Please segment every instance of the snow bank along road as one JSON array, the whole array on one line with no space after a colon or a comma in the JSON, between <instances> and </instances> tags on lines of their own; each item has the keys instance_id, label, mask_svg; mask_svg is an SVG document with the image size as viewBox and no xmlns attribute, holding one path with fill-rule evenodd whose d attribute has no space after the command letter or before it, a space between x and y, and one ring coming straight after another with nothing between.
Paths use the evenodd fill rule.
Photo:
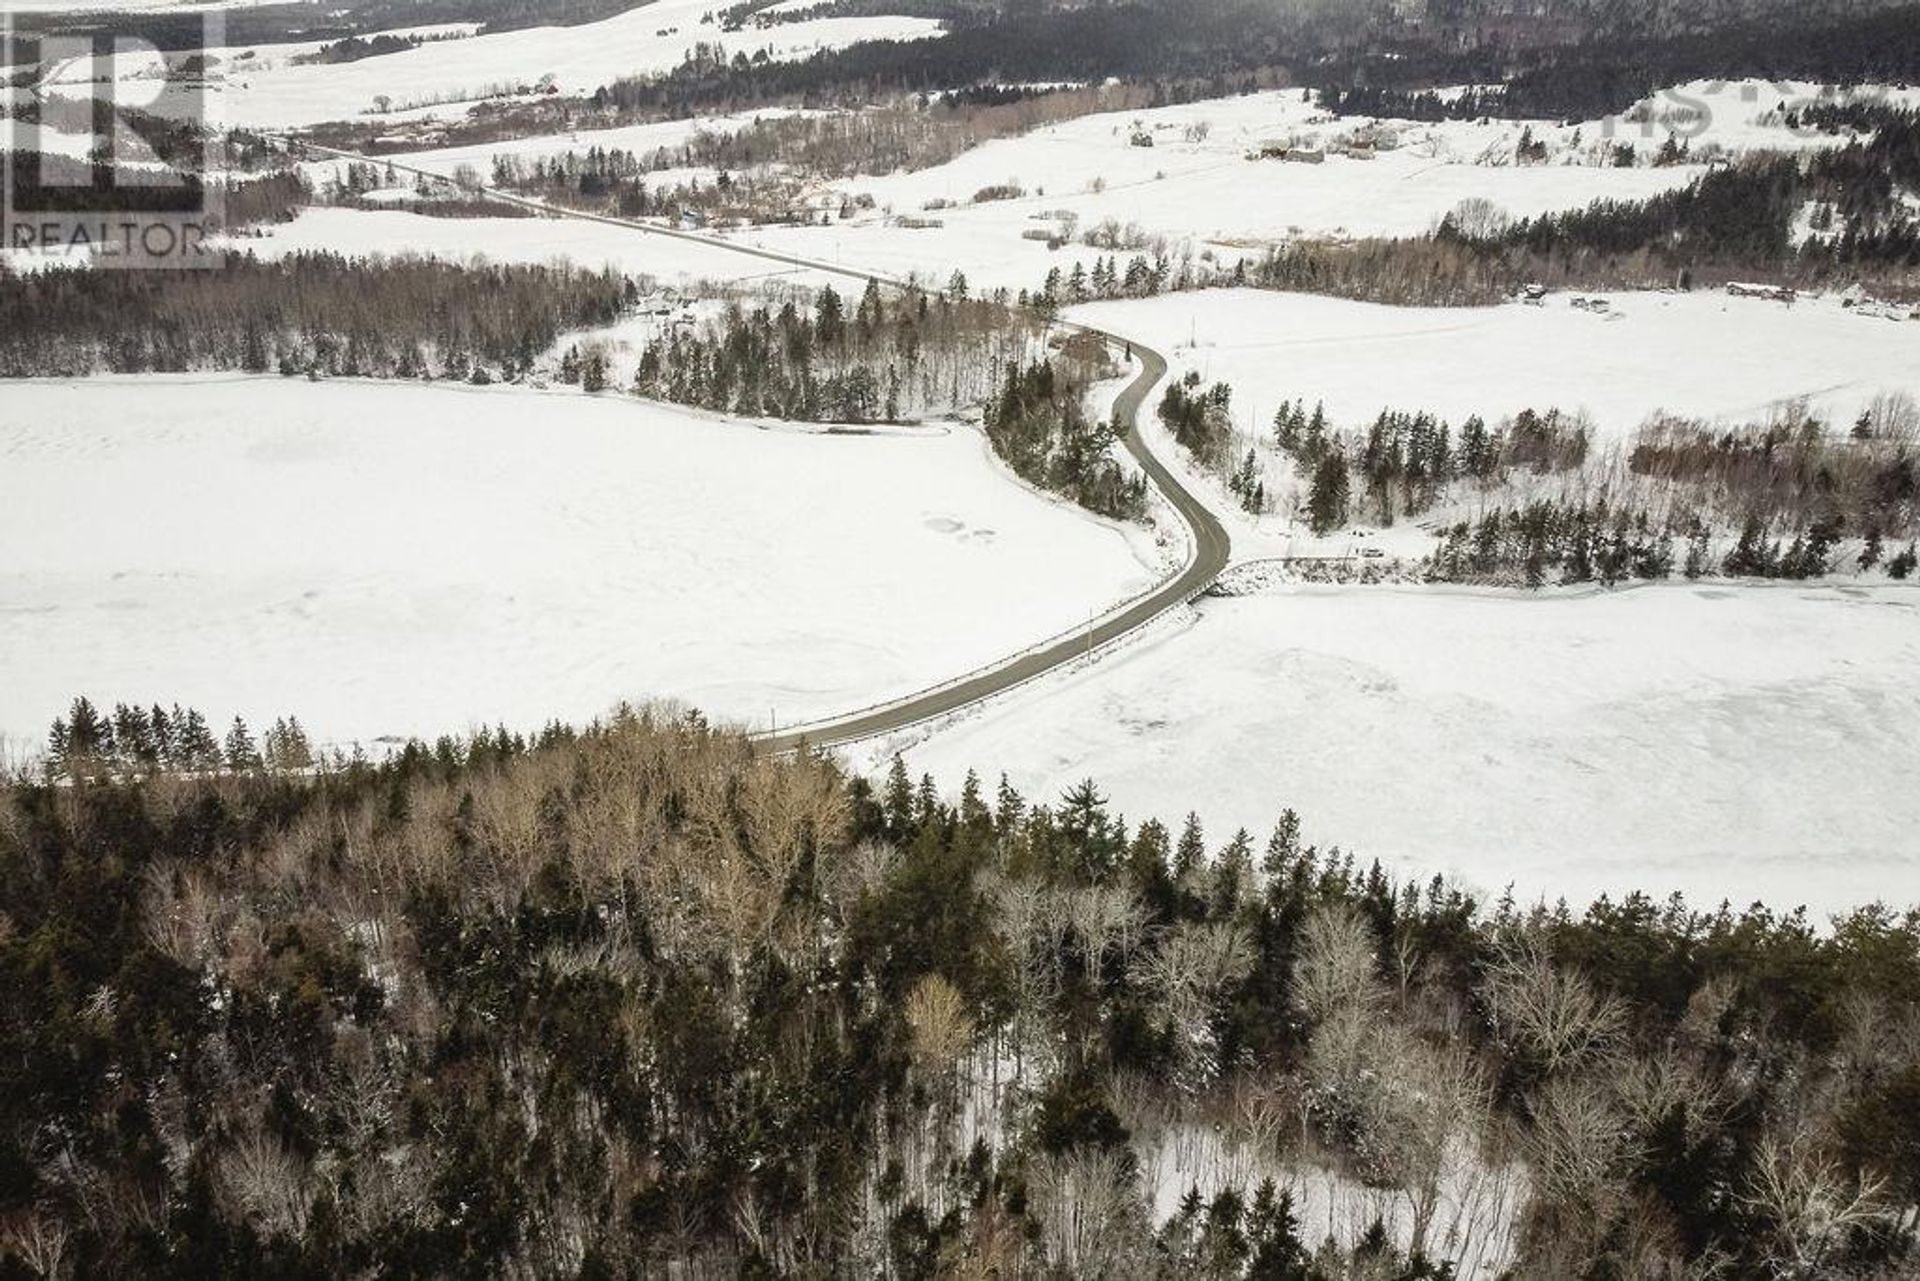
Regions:
<instances>
[{"instance_id":1,"label":"snow bank along road","mask_svg":"<svg viewBox=\"0 0 1920 1281\"><path fill-rule=\"evenodd\" d=\"M1138 414L1150 391L1167 375L1166 357L1123 336L1088 326L1061 322L1069 327L1126 347L1141 361L1141 371L1115 402L1115 413L1125 428L1124 445L1188 527L1191 553L1185 567L1146 593L1081 630L930 689L824 721L756 735L761 744L775 751L790 750L803 740L817 746L841 744L881 735L945 715L1040 677L1126 635L1202 593L1225 567L1230 555L1230 538L1219 520L1146 445L1138 426ZM786 253L638 221L562 208L490 188L475 188L487 198L536 210L543 214L596 222L735 252L820 273L899 286L902 282L849 266L814 261ZM288 140L291 148L338 159L388 165L385 159ZM392 164L395 170L443 184L450 179L414 166Z\"/></svg>"}]
</instances>

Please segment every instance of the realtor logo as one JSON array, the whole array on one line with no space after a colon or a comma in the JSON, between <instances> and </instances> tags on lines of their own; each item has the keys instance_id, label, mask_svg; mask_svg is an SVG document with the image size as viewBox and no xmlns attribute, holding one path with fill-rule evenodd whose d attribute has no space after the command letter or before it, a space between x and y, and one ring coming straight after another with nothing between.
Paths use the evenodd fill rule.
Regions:
<instances>
[{"instance_id":1,"label":"realtor logo","mask_svg":"<svg viewBox=\"0 0 1920 1281\"><path fill-rule=\"evenodd\" d=\"M215 91L210 76L221 46L219 14L193 17L194 48L164 50L139 35L114 30L112 23L138 20L122 14L87 18L107 25L77 34L28 30L25 15L0 15L0 82L4 115L0 125L0 246L10 257L118 268L217 266L223 256L209 244L220 228L219 199L225 187L213 164L218 137L209 108Z\"/></svg>"}]
</instances>

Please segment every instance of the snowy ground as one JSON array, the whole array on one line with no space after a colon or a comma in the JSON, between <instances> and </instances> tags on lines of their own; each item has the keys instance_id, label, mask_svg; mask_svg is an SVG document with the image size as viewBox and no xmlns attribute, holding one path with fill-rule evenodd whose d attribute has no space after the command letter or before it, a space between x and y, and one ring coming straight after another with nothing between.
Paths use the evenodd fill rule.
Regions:
<instances>
[{"instance_id":1,"label":"snowy ground","mask_svg":"<svg viewBox=\"0 0 1920 1281\"><path fill-rule=\"evenodd\" d=\"M469 167L485 181L490 179L495 157L511 157L528 164L571 152L581 154L596 148L606 151L623 150L643 157L659 149L685 145L698 133L734 134L760 120L797 114L786 109L768 109L749 114L715 115L598 129L585 129L455 147L442 147L381 156L378 160L452 177L463 167ZM300 168L316 186L344 176L348 161L322 160L303 163ZM408 185L414 180L402 173L398 181Z\"/></svg>"},{"instance_id":2,"label":"snowy ground","mask_svg":"<svg viewBox=\"0 0 1920 1281\"><path fill-rule=\"evenodd\" d=\"M830 282L845 291L847 280L682 239L650 235L630 228L573 219L545 218L445 218L401 210L365 210L324 207L305 209L289 223L266 226L225 242L233 249L269 259L303 251L325 251L349 256L413 254L463 261L477 255L494 262L538 264L563 259L590 270L608 266L626 274L650 276L671 284L695 281L749 285L766 279L811 286Z\"/></svg>"},{"instance_id":3,"label":"snowy ground","mask_svg":"<svg viewBox=\"0 0 1920 1281\"><path fill-rule=\"evenodd\" d=\"M1110 220L1177 254L1211 254L1223 264L1294 236L1422 235L1464 198L1484 197L1516 217L1578 207L1598 198L1640 199L1697 179L1710 155L1837 145L1843 139L1788 129L1786 110L1823 94L1820 85L1677 86L1614 120L1573 123L1515 121L1418 123L1327 118L1297 91L1262 93L1138 112L1100 113L1051 125L969 150L948 163L920 171L840 180L822 190L874 197L874 211L825 226L770 227L735 233L736 238L815 260L856 263L898 278L912 274L942 282L957 268L977 287L1037 288L1051 267L1069 275L1076 261L1090 266L1099 251L1077 242L1055 251L1023 234L1068 226L1081 235ZM542 156L599 145L641 150L682 142L694 128L738 128L745 117L717 117L710 121L665 123L408 154L406 162L443 173L465 163L485 175L495 154ZM1359 135L1393 143L1364 162L1334 153L1316 165L1250 158L1265 144L1286 141L1330 148ZM1603 162L1612 146L1625 143L1649 159L1671 133L1689 144L1695 163L1622 169ZM1516 165L1516 145L1526 133L1549 149L1545 163ZM1014 199L972 203L978 190L1004 183L1027 193ZM938 220L938 227L901 227L901 216ZM1136 133L1154 140L1151 148L1132 145ZM1861 90L1897 98L1901 90Z\"/></svg>"},{"instance_id":4,"label":"snowy ground","mask_svg":"<svg viewBox=\"0 0 1920 1281\"><path fill-rule=\"evenodd\" d=\"M215 110L227 124L288 129L361 116L385 98L387 111L429 110L438 115L461 115L474 100L499 94L507 85L534 85L548 77L562 94L583 95L620 78L669 71L698 43L719 41L729 53L754 54L764 49L772 59L797 58L867 40L925 38L940 33L937 21L901 17L819 18L726 35L701 18L721 6L713 0L656 0L604 21L567 27L543 27L427 44L405 51L343 64L294 64L312 45L268 45L228 50L215 69ZM153 79L156 56L123 55L115 65L119 78L134 82ZM73 71L61 84L66 92L85 95L88 72Z\"/></svg>"},{"instance_id":5,"label":"snowy ground","mask_svg":"<svg viewBox=\"0 0 1920 1281\"><path fill-rule=\"evenodd\" d=\"M1624 438L1655 411L1748 422L1801 398L1836 422L1847 424L1878 394L1920 387L1920 323L1863 315L1831 298L1806 298L1792 306L1713 291L1607 293L1608 312L1598 314L1573 308L1570 293L1552 294L1540 308L1518 304L1478 308L1393 307L1317 296L1245 289L1221 289L1074 307L1069 317L1127 334L1171 356L1176 377L1190 370L1233 385L1236 422L1247 430L1266 430L1281 401L1321 401L1339 426L1362 426L1384 408L1431 411L1456 424L1475 412L1492 422L1526 408L1586 411L1605 438Z\"/></svg>"},{"instance_id":6,"label":"snowy ground","mask_svg":"<svg viewBox=\"0 0 1920 1281\"><path fill-rule=\"evenodd\" d=\"M70 696L199 704L211 715L293 713L330 740L457 731L476 721L534 727L554 717L584 721L620 699L674 697L763 726L842 711L939 682L1069 628L1155 577L1111 526L1032 495L1003 473L971 430L864 436L768 430L620 398L507 390L229 377L9 384L0 431L0 736L36 742Z\"/></svg>"},{"instance_id":7,"label":"snowy ground","mask_svg":"<svg viewBox=\"0 0 1920 1281\"><path fill-rule=\"evenodd\" d=\"M841 181L835 190L874 196L876 213L834 226L769 229L769 240L817 258L839 252L901 275L913 270L941 279L958 267L977 284L1036 287L1052 265L1070 273L1075 260L1091 263L1094 251L1078 244L1053 252L1021 233L1060 225L1067 214L1081 234L1109 220L1167 240L1171 250L1213 251L1225 260L1288 238L1423 234L1465 198L1486 198L1515 217L1583 206L1596 198L1642 199L1697 179L1710 155L1834 146L1845 139L1787 129L1787 109L1825 93L1819 85L1681 85L1612 120L1411 123L1354 117L1331 119L1295 90L1208 100L1153 110L1089 115L982 145L943 165L911 173ZM1692 164L1619 168L1607 163L1612 148L1625 143L1648 161L1671 134L1688 143ZM1329 152L1320 165L1252 158L1272 142L1318 147ZM1343 141L1369 137L1392 144L1365 161L1334 153ZM1516 164L1515 150L1525 134L1548 148L1545 163ZM976 191L1003 183L1027 192L1017 199L971 203ZM939 228L910 230L887 225L890 214L937 218ZM1860 90L1900 99L1903 90ZM930 201L953 206L924 212Z\"/></svg>"},{"instance_id":8,"label":"snowy ground","mask_svg":"<svg viewBox=\"0 0 1920 1281\"><path fill-rule=\"evenodd\" d=\"M1606 314L1576 310L1569 294L1551 295L1545 304L1452 309L1395 307L1273 291L1221 289L1075 307L1068 316L1140 339L1169 357L1174 378L1197 371L1205 383L1228 382L1236 427L1260 445L1270 494L1281 495L1292 485L1292 465L1271 444L1273 414L1283 401L1321 402L1337 428L1362 428L1383 409L1431 411L1455 426L1476 412L1492 424L1525 408L1587 413L1603 446L1624 440L1656 410L1738 424L1761 421L1790 401L1803 400L1838 427L1845 428L1875 396L1920 388L1920 323L1865 315L1831 298L1806 298L1791 306L1716 292L1609 294ZM1237 510L1216 478L1197 480L1232 530L1237 558L1343 551L1313 543L1283 510L1254 521ZM1431 550L1431 537L1411 524L1375 537L1393 553L1420 556ZM1187 461L1154 421L1144 423L1165 457Z\"/></svg>"},{"instance_id":9,"label":"snowy ground","mask_svg":"<svg viewBox=\"0 0 1920 1281\"><path fill-rule=\"evenodd\" d=\"M1425 589L1295 589L1280 595L1201 602L1188 625L1170 625L1095 664L1014 694L936 730L860 747L854 759L880 767L894 749L954 790L968 768L1003 770L1037 803L1091 777L1132 820L1200 812L1216 847L1243 825L1261 841L1283 807L1301 814L1307 839L1380 858L1403 876L1449 875L1491 898L1511 882L1522 901L1681 890L1698 904L1751 902L1838 911L1879 898L1900 906L1920 904L1920 792L1913 788L1913 726L1920 722L1920 588L1672 585L1606 592L1526 596Z\"/></svg>"}]
</instances>

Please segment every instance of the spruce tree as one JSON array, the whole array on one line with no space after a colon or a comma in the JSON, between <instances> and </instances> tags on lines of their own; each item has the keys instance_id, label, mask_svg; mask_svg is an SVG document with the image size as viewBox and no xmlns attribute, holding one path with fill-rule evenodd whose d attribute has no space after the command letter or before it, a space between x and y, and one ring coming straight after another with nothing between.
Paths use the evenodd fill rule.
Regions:
<instances>
[{"instance_id":1,"label":"spruce tree","mask_svg":"<svg viewBox=\"0 0 1920 1281\"><path fill-rule=\"evenodd\" d=\"M1262 860L1262 870L1270 877L1278 876L1287 871L1298 856L1300 848L1300 826L1297 814L1290 808L1283 811L1272 832Z\"/></svg>"},{"instance_id":2,"label":"spruce tree","mask_svg":"<svg viewBox=\"0 0 1920 1281\"><path fill-rule=\"evenodd\" d=\"M1173 870L1176 879L1183 880L1199 870L1205 859L1205 846L1203 830L1197 813L1189 811L1174 853Z\"/></svg>"},{"instance_id":3,"label":"spruce tree","mask_svg":"<svg viewBox=\"0 0 1920 1281\"><path fill-rule=\"evenodd\" d=\"M149 711L149 723L153 739L156 763L164 767L171 768L177 766L177 733L172 719L164 707L156 703Z\"/></svg>"},{"instance_id":4,"label":"spruce tree","mask_svg":"<svg viewBox=\"0 0 1920 1281\"><path fill-rule=\"evenodd\" d=\"M241 717L236 716L225 738L224 755L226 768L236 773L252 771L261 767L261 759L253 737Z\"/></svg>"},{"instance_id":5,"label":"spruce tree","mask_svg":"<svg viewBox=\"0 0 1920 1281\"><path fill-rule=\"evenodd\" d=\"M994 823L996 832L1003 840L1011 835L1025 814L1025 803L1019 792L1013 788L1006 774L1002 773L997 787Z\"/></svg>"},{"instance_id":6,"label":"spruce tree","mask_svg":"<svg viewBox=\"0 0 1920 1281\"><path fill-rule=\"evenodd\" d=\"M1308 500L1308 510L1311 528L1316 535L1325 535L1340 527L1346 521L1349 497L1348 465L1343 452L1336 447L1321 458L1314 470Z\"/></svg>"},{"instance_id":7,"label":"spruce tree","mask_svg":"<svg viewBox=\"0 0 1920 1281\"><path fill-rule=\"evenodd\" d=\"M882 808L889 837L898 843L904 843L914 831L914 788L902 758L897 753L892 761L883 795Z\"/></svg>"}]
</instances>

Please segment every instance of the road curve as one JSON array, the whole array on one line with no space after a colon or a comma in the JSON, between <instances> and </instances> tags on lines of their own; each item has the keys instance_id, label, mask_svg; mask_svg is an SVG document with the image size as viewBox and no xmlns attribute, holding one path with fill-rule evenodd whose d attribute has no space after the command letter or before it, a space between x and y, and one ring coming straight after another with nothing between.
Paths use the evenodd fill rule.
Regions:
<instances>
[{"instance_id":1,"label":"road curve","mask_svg":"<svg viewBox=\"0 0 1920 1281\"><path fill-rule=\"evenodd\" d=\"M1168 372L1165 356L1121 335L1071 322L1058 322L1064 327L1100 337L1112 346L1123 347L1141 362L1141 371L1116 400L1114 413L1124 428L1124 446L1183 520L1189 531L1190 553L1187 565L1152 589L1078 631L939 686L841 716L754 734L755 741L772 751L790 751L804 742L819 748L868 739L938 718L1036 679L1126 635L1204 592L1229 563L1230 538L1219 520L1148 447L1139 428L1139 415L1149 394ZM600 223L730 251L789 266L855 279L901 286L907 283L856 268L826 263L698 233L546 204L492 188L473 187L487 198L553 215ZM369 163L439 182L452 182L443 175L380 158L293 141L291 147L339 159Z\"/></svg>"}]
</instances>

